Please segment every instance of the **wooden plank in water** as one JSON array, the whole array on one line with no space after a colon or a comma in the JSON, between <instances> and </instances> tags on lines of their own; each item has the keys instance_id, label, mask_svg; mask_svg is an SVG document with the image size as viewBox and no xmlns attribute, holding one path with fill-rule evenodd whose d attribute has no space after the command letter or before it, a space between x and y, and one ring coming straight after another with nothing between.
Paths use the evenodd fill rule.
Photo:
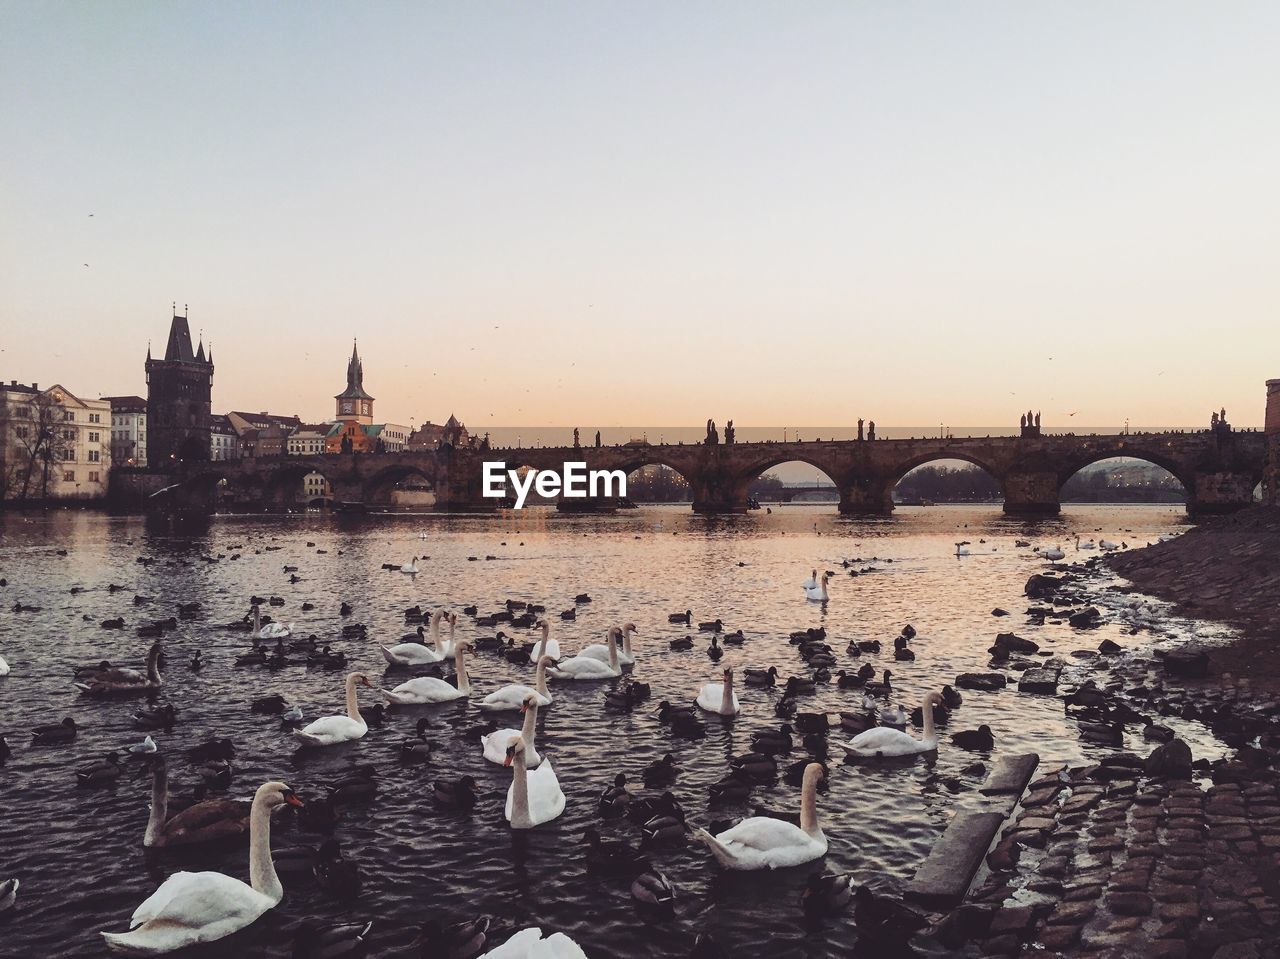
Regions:
<instances>
[{"instance_id":1,"label":"wooden plank in water","mask_svg":"<svg viewBox=\"0 0 1280 959\"><path fill-rule=\"evenodd\" d=\"M971 812L957 814L903 892L907 898L932 908L951 908L962 902L997 832L1006 819L1005 815L997 812Z\"/></svg>"},{"instance_id":2,"label":"wooden plank in water","mask_svg":"<svg viewBox=\"0 0 1280 959\"><path fill-rule=\"evenodd\" d=\"M1038 753L1025 753L1001 758L992 772L980 789L981 793L988 796L1009 795L1016 797L1020 796L1033 776L1039 761Z\"/></svg>"}]
</instances>

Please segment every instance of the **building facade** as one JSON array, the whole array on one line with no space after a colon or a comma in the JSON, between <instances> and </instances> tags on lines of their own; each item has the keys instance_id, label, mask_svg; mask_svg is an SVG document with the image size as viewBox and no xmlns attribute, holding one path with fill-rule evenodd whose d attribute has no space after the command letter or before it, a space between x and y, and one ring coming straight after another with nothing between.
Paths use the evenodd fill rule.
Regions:
<instances>
[{"instance_id":1,"label":"building facade","mask_svg":"<svg viewBox=\"0 0 1280 959\"><path fill-rule=\"evenodd\" d=\"M440 425L427 421L412 432L406 444L406 449L424 451L437 450L443 443L456 448L472 445L472 437L466 427L452 413L444 425Z\"/></svg>"},{"instance_id":2,"label":"building facade","mask_svg":"<svg viewBox=\"0 0 1280 959\"><path fill-rule=\"evenodd\" d=\"M176 462L208 460L211 447L211 386L214 369L211 352L207 357L202 343L193 351L187 317L174 315L163 359L154 359L149 348L145 365L147 381L147 445L148 463L152 468L161 469Z\"/></svg>"},{"instance_id":3,"label":"building facade","mask_svg":"<svg viewBox=\"0 0 1280 959\"><path fill-rule=\"evenodd\" d=\"M331 424L303 424L288 437L287 444L287 451L289 455L317 455L326 453L326 437L331 428Z\"/></svg>"},{"instance_id":4,"label":"building facade","mask_svg":"<svg viewBox=\"0 0 1280 959\"><path fill-rule=\"evenodd\" d=\"M137 395L103 397L111 406L111 448L113 464L118 467L147 467L147 400Z\"/></svg>"},{"instance_id":5,"label":"building facade","mask_svg":"<svg viewBox=\"0 0 1280 959\"><path fill-rule=\"evenodd\" d=\"M1280 505L1280 379L1267 380L1267 400L1265 416L1265 430L1268 441L1268 459L1264 480L1264 501L1273 506Z\"/></svg>"},{"instance_id":6,"label":"building facade","mask_svg":"<svg viewBox=\"0 0 1280 959\"><path fill-rule=\"evenodd\" d=\"M227 415L213 415L211 422L210 457L211 461L228 461L240 459L240 446L238 432Z\"/></svg>"},{"instance_id":7,"label":"building facade","mask_svg":"<svg viewBox=\"0 0 1280 959\"><path fill-rule=\"evenodd\" d=\"M286 455L288 451L288 439L303 425L299 416L283 416L266 412L254 413L233 411L226 415L237 433L239 456L245 458Z\"/></svg>"},{"instance_id":8,"label":"building facade","mask_svg":"<svg viewBox=\"0 0 1280 959\"><path fill-rule=\"evenodd\" d=\"M96 500L106 498L111 461L111 403L107 400L84 400L58 384L42 392L36 383L29 386L12 381L8 386L0 385L0 494L6 502L73 500Z\"/></svg>"}]
</instances>

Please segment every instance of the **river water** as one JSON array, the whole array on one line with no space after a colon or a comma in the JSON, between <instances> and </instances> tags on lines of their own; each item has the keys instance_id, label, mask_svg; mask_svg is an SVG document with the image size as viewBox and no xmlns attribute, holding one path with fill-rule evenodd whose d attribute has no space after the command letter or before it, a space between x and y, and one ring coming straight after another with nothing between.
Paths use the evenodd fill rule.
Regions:
<instances>
[{"instance_id":1,"label":"river water","mask_svg":"<svg viewBox=\"0 0 1280 959\"><path fill-rule=\"evenodd\" d=\"M1161 635L1130 635L1118 618L1086 634L1063 625L1028 626L1023 584L1047 564L1013 542L1061 543L1074 560L1074 533L1140 545L1186 524L1181 506L1068 506L1059 520L1036 524L1008 521L994 507L903 508L890 520L843 520L826 503L721 519L698 518L683 507L647 508L610 517L562 516L537 508L498 516L221 516L189 526L85 512L0 516L0 651L13 669L0 683L0 726L15 754L0 771L0 878L21 878L18 907L0 921L0 956L105 956L97 930L125 930L132 910L176 868L214 868L247 879L244 846L193 853L143 854L150 781L130 771L109 791L76 788L75 766L142 739L130 720L139 703L86 701L71 684L72 666L102 659L138 666L151 641L134 635L136 625L175 614L178 602L200 602L204 612L167 635L163 694L181 712L175 728L153 734L167 756L176 797L188 797L194 777L184 750L213 735L233 738L239 750L230 796L247 798L267 778L283 779L306 799L359 763L375 765L381 790L371 803L349 807L334 833L365 879L359 899L336 902L309 881L288 883L284 902L247 931L197 955L287 956L289 927L300 918L376 919L373 955L396 955L407 930L430 918L452 921L490 913L497 937L529 923L569 933L594 957L685 956L700 930L739 955L844 956L855 938L851 916L809 926L798 908L807 868L784 874L724 875L700 844L659 848L651 856L679 892L674 918L659 920L637 914L625 881L589 873L582 856L584 828L638 843L638 828L598 816L597 797L621 770L639 787L641 768L670 751L680 766L674 792L697 824L746 812L749 802L708 809L708 785L725 775L729 756L747 751L753 731L776 726L777 690L738 689L744 712L731 724L709 719L703 741L673 740L654 715L659 699L687 702L719 674L695 625L693 651L673 652L667 642L690 632L666 616L684 610L748 634L744 647L729 647L721 665L777 667L782 677L809 673L787 637L791 631L823 625L841 663L892 668L894 699L910 707L962 671L987 669L987 649L998 631L1015 631L1057 655L1095 648L1104 637L1141 649ZM315 634L380 681L384 664L376 645L406 633L402 610L415 604L496 611L509 598L545 603L554 635L570 652L625 620L638 624L636 676L653 686L652 701L621 717L603 710L606 683L554 683L555 704L541 714L538 747L550 754L569 803L562 818L527 833L510 831L501 812L510 773L482 760L479 737L496 725L467 704L399 708L358 743L299 753L278 719L250 712L250 699L278 691L312 718L342 712L342 673L297 666L274 671L232 665L248 636L217 627L247 613L251 594L284 597L285 606L267 610L301 635ZM835 728L828 790L819 795L819 817L831 845L825 867L892 890L909 879L955 812L975 800L981 777L960 770L1009 752L1038 751L1046 765L1087 761L1108 751L1081 742L1058 697L1021 695L1012 687L997 693L967 692L949 731L990 724L997 744L991 755L967 752L943 740L935 758L883 765L846 765ZM430 783L464 774L476 776L483 796L471 816L442 811L432 803ZM532 670L481 652L470 663L476 697L508 681L531 682ZM430 766L402 766L398 747L425 713L442 748ZM29 728L70 715L83 729L70 746L31 746ZM862 693L830 684L800 701L804 711L857 709ZM836 570L827 604L806 603L800 584L813 567ZM799 790L782 783L757 788L750 802L795 809ZM907 622L917 629L915 662L893 662L892 640ZM319 842L284 818L272 834L275 846ZM886 651L854 661L843 653L849 640L875 638ZM1222 629L1164 617L1162 638ZM381 569L426 554L416 578ZM557 617L584 591L592 597L569 623ZM1089 676L1090 661L1075 658L1063 681ZM367 639L342 639L343 624L366 623ZM460 637L493 635L459 615ZM197 674L186 667L197 648L208 665ZM103 630L98 621L122 616L124 631ZM1201 738L1195 755L1213 757L1213 743ZM958 540L970 540L970 556L955 556ZM14 613L18 601L41 610Z\"/></svg>"}]
</instances>

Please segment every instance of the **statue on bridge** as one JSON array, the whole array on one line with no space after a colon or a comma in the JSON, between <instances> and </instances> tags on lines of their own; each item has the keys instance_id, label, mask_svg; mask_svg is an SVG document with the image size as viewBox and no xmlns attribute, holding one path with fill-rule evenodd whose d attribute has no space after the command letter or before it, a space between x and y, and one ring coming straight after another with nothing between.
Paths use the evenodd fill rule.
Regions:
<instances>
[{"instance_id":1,"label":"statue on bridge","mask_svg":"<svg viewBox=\"0 0 1280 959\"><path fill-rule=\"evenodd\" d=\"M858 441L864 441L864 420L860 417L857 422L857 437Z\"/></svg>"},{"instance_id":2,"label":"statue on bridge","mask_svg":"<svg viewBox=\"0 0 1280 959\"><path fill-rule=\"evenodd\" d=\"M353 442L350 435L343 435L340 442L340 449L342 454L348 454L353 452Z\"/></svg>"},{"instance_id":3,"label":"statue on bridge","mask_svg":"<svg viewBox=\"0 0 1280 959\"><path fill-rule=\"evenodd\" d=\"M719 442L719 437L713 420L708 418L707 425L707 432L705 441L706 445L717 445Z\"/></svg>"},{"instance_id":4,"label":"statue on bridge","mask_svg":"<svg viewBox=\"0 0 1280 959\"><path fill-rule=\"evenodd\" d=\"M595 434L595 447L600 448L602 444L601 441L601 434L598 429Z\"/></svg>"},{"instance_id":5,"label":"statue on bridge","mask_svg":"<svg viewBox=\"0 0 1280 959\"><path fill-rule=\"evenodd\" d=\"M579 430L576 426L573 431L573 448L576 449L580 448L580 437Z\"/></svg>"},{"instance_id":6,"label":"statue on bridge","mask_svg":"<svg viewBox=\"0 0 1280 959\"><path fill-rule=\"evenodd\" d=\"M1041 415L1040 411L1037 411L1034 418L1034 425L1038 433L1041 425Z\"/></svg>"},{"instance_id":7,"label":"statue on bridge","mask_svg":"<svg viewBox=\"0 0 1280 959\"><path fill-rule=\"evenodd\" d=\"M867 438L868 441L875 441L875 421L870 421L868 425L868 429Z\"/></svg>"},{"instance_id":8,"label":"statue on bridge","mask_svg":"<svg viewBox=\"0 0 1280 959\"><path fill-rule=\"evenodd\" d=\"M729 420L726 425L725 432L725 441L726 445L734 444L735 438L735 432L732 420Z\"/></svg>"},{"instance_id":9,"label":"statue on bridge","mask_svg":"<svg viewBox=\"0 0 1280 959\"><path fill-rule=\"evenodd\" d=\"M1020 417L1020 429L1024 434L1028 424L1026 414L1022 414Z\"/></svg>"}]
</instances>

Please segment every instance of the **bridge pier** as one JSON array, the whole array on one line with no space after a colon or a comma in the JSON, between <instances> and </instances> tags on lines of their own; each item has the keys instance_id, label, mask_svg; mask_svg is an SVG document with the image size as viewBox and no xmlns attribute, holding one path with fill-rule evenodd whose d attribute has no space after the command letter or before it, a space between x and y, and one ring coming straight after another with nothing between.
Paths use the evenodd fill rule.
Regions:
<instances>
[{"instance_id":1,"label":"bridge pier","mask_svg":"<svg viewBox=\"0 0 1280 959\"><path fill-rule=\"evenodd\" d=\"M1192 516L1204 516L1229 514L1253 505L1253 490L1258 480L1254 474L1237 472L1194 473L1188 486L1187 513Z\"/></svg>"},{"instance_id":2,"label":"bridge pier","mask_svg":"<svg viewBox=\"0 0 1280 959\"><path fill-rule=\"evenodd\" d=\"M861 516L884 517L890 516L894 509L891 484L869 478L861 478L840 489L839 514L847 516Z\"/></svg>"},{"instance_id":3,"label":"bridge pier","mask_svg":"<svg viewBox=\"0 0 1280 959\"><path fill-rule=\"evenodd\" d=\"M1019 471L1006 474L1002 479L1004 499L1003 511L1009 515L1029 517L1041 517L1056 516L1061 512L1059 475L1052 471Z\"/></svg>"}]
</instances>

